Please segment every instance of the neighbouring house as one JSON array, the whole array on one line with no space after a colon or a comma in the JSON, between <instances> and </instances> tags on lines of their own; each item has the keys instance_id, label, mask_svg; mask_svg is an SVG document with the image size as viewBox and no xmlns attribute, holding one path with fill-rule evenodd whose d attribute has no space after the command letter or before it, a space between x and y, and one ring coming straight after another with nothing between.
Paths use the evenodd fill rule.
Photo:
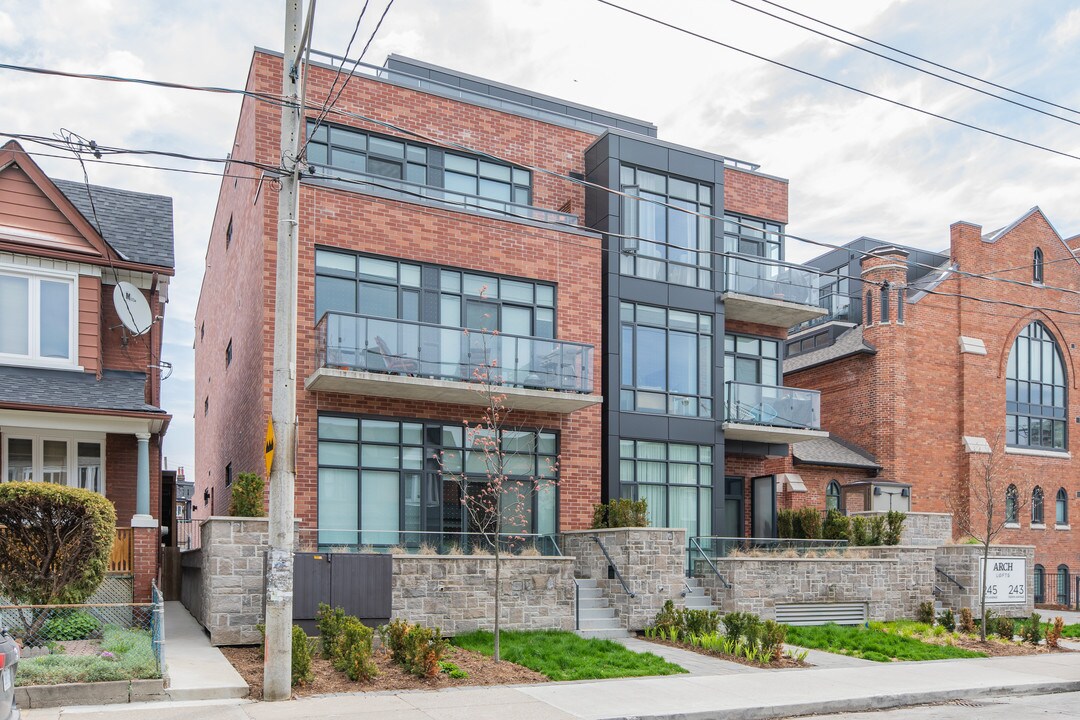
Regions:
<instances>
[{"instance_id":1,"label":"neighbouring house","mask_svg":"<svg viewBox=\"0 0 1080 720\"><path fill-rule=\"evenodd\" d=\"M109 573L132 578L134 601L149 600L151 580L157 576L162 514L161 442L171 417L160 407L161 321L174 268L172 202L168 197L50 178L14 140L0 148L0 480L52 482L101 492L117 507L117 535ZM138 336L127 330L114 306L114 291L120 282L143 296L152 320L148 330Z\"/></svg>"},{"instance_id":2,"label":"neighbouring house","mask_svg":"<svg viewBox=\"0 0 1080 720\"><path fill-rule=\"evenodd\" d=\"M994 449L1006 458L996 512L1007 525L997 540L1003 544L1035 546L1032 584L1036 603L1065 605L1075 601L1075 574L1080 568L1077 537L1070 526L1080 492L1080 449L1074 428L1080 420L1077 380L1080 336L1074 316L1080 282L1079 238L1064 239L1038 207L1032 209L1005 227L989 233L966 221L952 224L949 247L938 254L862 238L807 263L811 267L837 275L824 298L828 316L799 328L790 336L784 370L789 382L821 391L824 426L867 451L881 467L876 477L898 489L909 488L913 512L965 512L971 500L967 488L978 480L983 457ZM844 497L867 495L841 480Z\"/></svg>"},{"instance_id":3,"label":"neighbouring house","mask_svg":"<svg viewBox=\"0 0 1080 720\"><path fill-rule=\"evenodd\" d=\"M304 173L300 194L297 515L306 547L386 547L470 531L456 490L442 480L433 455L446 452L473 467L461 421L477 417L479 397L471 376L484 330L499 331L498 357L518 433L503 442L523 451L522 480L560 455L558 492L538 494L525 530L544 534L589 527L594 503L618 496L647 499L652 526L685 528L689 536L773 536L778 492L773 466L789 455L789 443L823 437L816 391L784 387L781 366L788 327L820 316L817 275L785 261L783 235L788 218L788 181L761 173L757 165L659 140L653 124L394 55L382 67L359 63L331 113L307 112ZM196 516L227 515L233 477L263 467L264 432L270 409L277 194L272 179L238 162L221 185L196 322ZM248 96L242 104L232 157L276 166L281 108ZM274 94L280 86L281 56L258 48L251 62L247 90ZM308 99L325 97L338 71L335 58L313 51L307 83Z\"/></svg>"}]
</instances>

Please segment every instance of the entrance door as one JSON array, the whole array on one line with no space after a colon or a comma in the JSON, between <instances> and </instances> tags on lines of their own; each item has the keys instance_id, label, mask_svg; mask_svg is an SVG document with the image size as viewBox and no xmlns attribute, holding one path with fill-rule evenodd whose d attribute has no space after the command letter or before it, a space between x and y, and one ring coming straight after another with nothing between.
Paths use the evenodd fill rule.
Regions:
<instances>
[{"instance_id":1,"label":"entrance door","mask_svg":"<svg viewBox=\"0 0 1080 720\"><path fill-rule=\"evenodd\" d=\"M752 485L751 500L751 532L753 538L776 538L776 509L775 476L769 476L756 477L751 480Z\"/></svg>"}]
</instances>

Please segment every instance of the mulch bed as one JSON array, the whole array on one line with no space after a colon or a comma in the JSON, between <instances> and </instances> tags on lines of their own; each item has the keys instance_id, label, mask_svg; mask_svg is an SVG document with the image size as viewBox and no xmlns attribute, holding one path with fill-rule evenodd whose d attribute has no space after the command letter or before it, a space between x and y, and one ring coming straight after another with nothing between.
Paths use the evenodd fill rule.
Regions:
<instances>
[{"instance_id":1,"label":"mulch bed","mask_svg":"<svg viewBox=\"0 0 1080 720\"><path fill-rule=\"evenodd\" d=\"M1018 656L1066 652L1074 652L1066 647L1050 648L1044 644L1032 645L1028 643L1008 642L990 638L985 642L981 641L978 637L963 636L953 639L953 644L957 647L973 651L982 652L991 657ZM914 638L928 643L942 645L946 644L942 638L930 636Z\"/></svg>"},{"instance_id":2,"label":"mulch bed","mask_svg":"<svg viewBox=\"0 0 1080 720\"><path fill-rule=\"evenodd\" d=\"M787 669L812 667L810 663L805 662L801 663L785 655L778 658L774 658L772 662L765 664L753 662L743 657L716 652L688 644L677 642L672 642L665 639L646 637L640 634L637 638L653 643L693 652L752 667L767 669Z\"/></svg>"},{"instance_id":3,"label":"mulch bed","mask_svg":"<svg viewBox=\"0 0 1080 720\"><path fill-rule=\"evenodd\" d=\"M444 673L430 679L419 678L407 673L389 658L389 654L383 649L374 650L373 657L379 673L373 680L366 682L353 682L343 673L334 670L328 661L315 655L312 660L313 681L293 688L293 697L339 693L415 689L436 690L450 687L513 684L523 684L547 682L547 678L539 673L504 660L497 664L490 657L451 646L443 660L457 664L469 677L456 679ZM262 649L256 646L222 647L220 649L250 687L249 698L262 699L263 667Z\"/></svg>"}]
</instances>

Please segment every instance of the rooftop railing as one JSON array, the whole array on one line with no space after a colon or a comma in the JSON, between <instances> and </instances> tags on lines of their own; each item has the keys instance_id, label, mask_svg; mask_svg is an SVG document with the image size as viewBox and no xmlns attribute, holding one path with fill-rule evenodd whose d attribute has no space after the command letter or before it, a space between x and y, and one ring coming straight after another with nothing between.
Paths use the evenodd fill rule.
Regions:
<instances>
[{"instance_id":1,"label":"rooftop railing","mask_svg":"<svg viewBox=\"0 0 1080 720\"><path fill-rule=\"evenodd\" d=\"M725 420L734 423L805 429L820 429L820 391L779 386L771 386L729 381L726 385L726 405Z\"/></svg>"},{"instance_id":2,"label":"rooftop railing","mask_svg":"<svg viewBox=\"0 0 1080 720\"><path fill-rule=\"evenodd\" d=\"M580 393L592 393L593 346L581 343L457 328L412 321L333 312L326 312L316 326L317 361L319 367L333 368L465 382L478 382L484 377L490 377L496 384L533 389Z\"/></svg>"},{"instance_id":3,"label":"rooftop railing","mask_svg":"<svg viewBox=\"0 0 1080 720\"><path fill-rule=\"evenodd\" d=\"M769 299L780 300L803 305L818 306L820 298L818 274L777 261L751 256L727 255L725 259L725 291Z\"/></svg>"}]
</instances>

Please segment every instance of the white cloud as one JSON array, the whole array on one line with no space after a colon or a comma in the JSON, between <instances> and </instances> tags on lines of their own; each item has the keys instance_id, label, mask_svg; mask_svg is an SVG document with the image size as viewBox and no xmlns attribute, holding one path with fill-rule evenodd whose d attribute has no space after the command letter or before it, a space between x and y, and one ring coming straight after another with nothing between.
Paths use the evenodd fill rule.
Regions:
<instances>
[{"instance_id":1,"label":"white cloud","mask_svg":"<svg viewBox=\"0 0 1080 720\"><path fill-rule=\"evenodd\" d=\"M1075 43L1080 37L1080 7L1070 11L1060 22L1056 23L1050 33L1050 40L1059 47L1064 47Z\"/></svg>"}]
</instances>

